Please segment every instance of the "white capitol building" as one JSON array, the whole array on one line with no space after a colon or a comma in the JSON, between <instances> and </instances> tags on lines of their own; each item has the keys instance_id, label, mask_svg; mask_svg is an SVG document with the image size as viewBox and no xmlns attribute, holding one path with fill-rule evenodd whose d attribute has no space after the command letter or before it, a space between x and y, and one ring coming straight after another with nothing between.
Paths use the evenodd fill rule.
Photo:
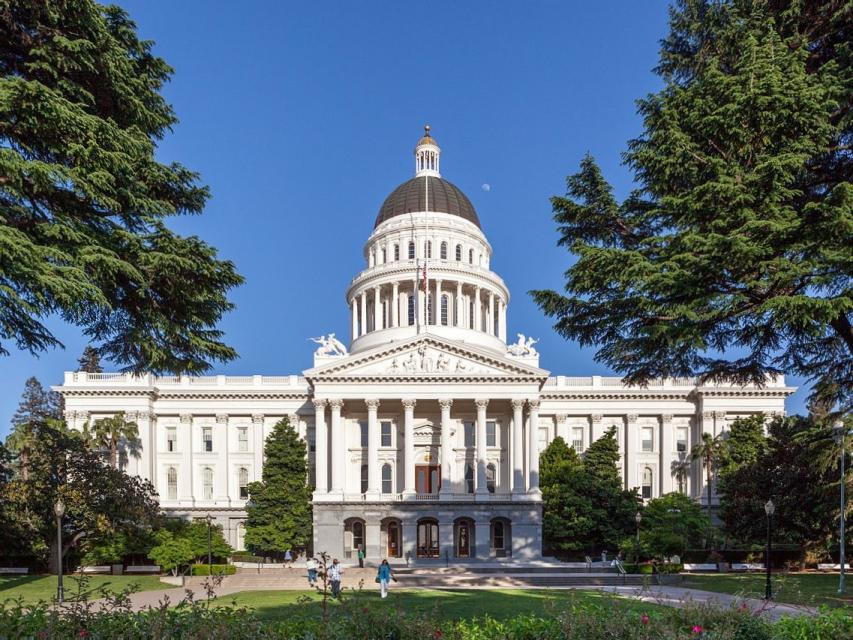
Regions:
<instances>
[{"instance_id":1,"label":"white capitol building","mask_svg":"<svg viewBox=\"0 0 853 640\"><path fill-rule=\"evenodd\" d=\"M415 147L415 177L396 188L383 203L364 251L366 265L345 292L352 320L349 350L333 336L322 339L312 367L298 375L173 377L104 373L66 372L62 387L68 424L80 428L87 422L122 411L139 426L141 454L128 460L127 471L152 480L166 513L188 517L214 516L235 549L242 549L247 483L261 478L264 440L278 420L287 415L308 443L311 481L314 485L314 549L351 561L360 545L371 562L386 557L426 561L430 558L527 560L541 557L541 497L538 485L538 454L557 435L581 452L612 426L616 426L625 487L637 487L646 499L679 489L700 500L707 492L701 468L695 462L686 475L673 472L703 432L718 434L740 415L783 413L785 398L794 391L779 377L761 388L720 385L699 386L691 379L660 379L643 388L624 386L618 377L552 375L539 367L539 356L530 338L507 341L507 312L510 294L503 280L489 268L492 250L469 199L439 173L440 149L428 130Z\"/></svg>"}]
</instances>

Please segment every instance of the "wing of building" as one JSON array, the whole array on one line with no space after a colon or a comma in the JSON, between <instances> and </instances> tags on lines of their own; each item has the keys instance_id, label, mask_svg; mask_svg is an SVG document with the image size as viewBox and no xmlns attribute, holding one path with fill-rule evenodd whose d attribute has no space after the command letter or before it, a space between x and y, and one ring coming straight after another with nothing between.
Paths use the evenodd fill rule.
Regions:
<instances>
[{"instance_id":1,"label":"wing of building","mask_svg":"<svg viewBox=\"0 0 853 640\"><path fill-rule=\"evenodd\" d=\"M415 177L396 188L382 205L364 249L366 268L353 279L345 295L352 322L349 349L333 335L319 338L313 366L300 375L176 377L68 372L58 391L64 395L68 423L80 429L88 421L123 411L138 424L142 449L128 458L127 471L152 480L166 512L187 517L215 516L235 548L242 549L247 483L261 478L264 438L278 420L287 415L308 443L311 481L314 485L314 549L349 560L363 547L368 558L535 559L541 557L541 503L538 482L538 453L557 435L581 452L613 426L617 430L625 487L637 487L646 500L678 489L698 499L707 495L700 467L689 464L689 451L702 433L720 434L738 416L783 413L785 398L794 391L779 377L761 387L699 386L691 379L661 379L644 388L625 387L617 377L551 375L540 367L534 340L520 334L507 341L507 310L511 295L502 279L489 268L492 251L473 206L461 190L440 176L440 149L428 130L415 147Z\"/></svg>"}]
</instances>

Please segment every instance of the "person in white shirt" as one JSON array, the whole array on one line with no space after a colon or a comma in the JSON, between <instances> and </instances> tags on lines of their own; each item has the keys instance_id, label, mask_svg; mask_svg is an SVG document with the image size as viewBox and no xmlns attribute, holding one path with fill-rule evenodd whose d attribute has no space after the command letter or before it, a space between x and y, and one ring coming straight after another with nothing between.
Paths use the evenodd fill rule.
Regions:
<instances>
[{"instance_id":1,"label":"person in white shirt","mask_svg":"<svg viewBox=\"0 0 853 640\"><path fill-rule=\"evenodd\" d=\"M331 584L332 595L336 598L340 596L343 570L336 557L328 568L328 577Z\"/></svg>"},{"instance_id":2,"label":"person in white shirt","mask_svg":"<svg viewBox=\"0 0 853 640\"><path fill-rule=\"evenodd\" d=\"M307 560L306 565L308 582L310 587L315 587L317 583L317 578L318 564L317 560L313 556Z\"/></svg>"}]
</instances>

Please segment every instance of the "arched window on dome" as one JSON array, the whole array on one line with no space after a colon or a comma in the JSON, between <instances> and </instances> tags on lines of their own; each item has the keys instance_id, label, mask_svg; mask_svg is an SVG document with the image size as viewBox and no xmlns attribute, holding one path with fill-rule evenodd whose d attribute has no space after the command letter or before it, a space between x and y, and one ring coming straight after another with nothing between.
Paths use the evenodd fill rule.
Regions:
<instances>
[{"instance_id":1,"label":"arched window on dome","mask_svg":"<svg viewBox=\"0 0 853 640\"><path fill-rule=\"evenodd\" d=\"M446 326L447 326L449 322L449 309L450 303L449 296L446 294L441 295L440 324Z\"/></svg>"},{"instance_id":2,"label":"arched window on dome","mask_svg":"<svg viewBox=\"0 0 853 640\"><path fill-rule=\"evenodd\" d=\"M455 259L458 261L462 261L462 246L461 244L457 244L455 250Z\"/></svg>"},{"instance_id":3,"label":"arched window on dome","mask_svg":"<svg viewBox=\"0 0 853 640\"><path fill-rule=\"evenodd\" d=\"M431 241L427 240L425 244L425 251L424 253L426 258L432 258L432 245Z\"/></svg>"},{"instance_id":4,"label":"arched window on dome","mask_svg":"<svg viewBox=\"0 0 853 640\"><path fill-rule=\"evenodd\" d=\"M382 248L381 253L381 259L382 257L381 263L383 264L387 263L387 250L384 248Z\"/></svg>"},{"instance_id":5,"label":"arched window on dome","mask_svg":"<svg viewBox=\"0 0 853 640\"><path fill-rule=\"evenodd\" d=\"M471 249L469 251L469 262L470 264L474 264L474 251L475 250Z\"/></svg>"},{"instance_id":6,"label":"arched window on dome","mask_svg":"<svg viewBox=\"0 0 853 640\"><path fill-rule=\"evenodd\" d=\"M440 247L440 259L445 260L447 259L447 252L448 248L447 243L448 242L442 241Z\"/></svg>"},{"instance_id":7,"label":"arched window on dome","mask_svg":"<svg viewBox=\"0 0 853 640\"><path fill-rule=\"evenodd\" d=\"M408 296L407 304L408 304L407 312L408 324L409 326L413 326L415 323L415 299L414 294Z\"/></svg>"},{"instance_id":8,"label":"arched window on dome","mask_svg":"<svg viewBox=\"0 0 853 640\"><path fill-rule=\"evenodd\" d=\"M475 328L474 325L474 321L475 317L474 312L474 304L473 300L472 300L469 305L469 328L473 330Z\"/></svg>"},{"instance_id":9,"label":"arched window on dome","mask_svg":"<svg viewBox=\"0 0 853 640\"><path fill-rule=\"evenodd\" d=\"M651 467L644 467L643 471L642 490L642 498L645 500L650 500L652 497L652 493L653 473Z\"/></svg>"},{"instance_id":10,"label":"arched window on dome","mask_svg":"<svg viewBox=\"0 0 853 640\"><path fill-rule=\"evenodd\" d=\"M415 243L411 240L408 245L408 259L411 260L415 259L416 256L415 251Z\"/></svg>"},{"instance_id":11,"label":"arched window on dome","mask_svg":"<svg viewBox=\"0 0 853 640\"><path fill-rule=\"evenodd\" d=\"M400 248L399 244L395 244L393 250L394 261L399 261L400 259Z\"/></svg>"}]
</instances>

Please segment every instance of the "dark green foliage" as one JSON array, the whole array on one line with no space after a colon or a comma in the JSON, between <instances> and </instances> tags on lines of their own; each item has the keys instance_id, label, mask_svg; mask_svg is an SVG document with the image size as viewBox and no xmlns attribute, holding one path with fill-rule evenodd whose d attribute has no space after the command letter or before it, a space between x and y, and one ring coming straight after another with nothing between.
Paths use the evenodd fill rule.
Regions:
<instances>
[{"instance_id":1,"label":"dark green foliage","mask_svg":"<svg viewBox=\"0 0 853 640\"><path fill-rule=\"evenodd\" d=\"M543 542L546 549L556 552L591 552L595 548L615 548L621 540L634 526L634 515L639 506L636 491L624 491L617 467L620 458L615 437L615 430L611 429L608 433L592 444L581 459L559 436L540 454L540 484L543 502Z\"/></svg>"},{"instance_id":2,"label":"dark green foliage","mask_svg":"<svg viewBox=\"0 0 853 640\"><path fill-rule=\"evenodd\" d=\"M221 564L214 564L210 566L206 564L196 564L192 566L191 573L193 576L224 575L233 575L236 573L237 567L233 565Z\"/></svg>"},{"instance_id":3,"label":"dark green foliage","mask_svg":"<svg viewBox=\"0 0 853 640\"><path fill-rule=\"evenodd\" d=\"M288 549L305 549L312 539L312 512L311 508L312 490L308 483L305 444L287 418L283 418L274 427L265 444L265 461L261 482L253 482L248 486L250 498L247 508L245 543L247 549L259 555L281 555Z\"/></svg>"},{"instance_id":4,"label":"dark green foliage","mask_svg":"<svg viewBox=\"0 0 853 640\"><path fill-rule=\"evenodd\" d=\"M89 345L86 347L78 360L78 365L77 370L82 372L91 373L99 373L103 371L100 362L100 357L96 349Z\"/></svg>"},{"instance_id":5,"label":"dark green foliage","mask_svg":"<svg viewBox=\"0 0 853 640\"><path fill-rule=\"evenodd\" d=\"M25 383L25 388L18 407L12 419L12 428L28 423L62 419L60 408L60 398L58 394L48 389L45 389L38 379L31 376Z\"/></svg>"},{"instance_id":6,"label":"dark green foliage","mask_svg":"<svg viewBox=\"0 0 853 640\"><path fill-rule=\"evenodd\" d=\"M235 351L223 343L216 323L232 306L225 294L243 281L231 263L216 258L216 251L195 236L182 237L169 229L168 216L201 213L209 194L194 172L177 163L163 164L155 159L157 144L178 120L159 92L173 72L164 60L152 54L152 42L138 39L134 24L122 9L85 0L0 1L0 284L0 354L8 353L5 342L35 354L61 344L43 321L52 314L80 327L97 345L98 354L135 371L199 372L208 369L212 361L234 359Z\"/></svg>"},{"instance_id":7,"label":"dark green foliage","mask_svg":"<svg viewBox=\"0 0 853 640\"><path fill-rule=\"evenodd\" d=\"M754 464L767 450L767 441L764 432L766 418L762 413L753 416L736 419L732 424L719 450L719 459L717 463L717 483L719 493L725 493L728 477L743 466Z\"/></svg>"},{"instance_id":8,"label":"dark green foliage","mask_svg":"<svg viewBox=\"0 0 853 640\"><path fill-rule=\"evenodd\" d=\"M665 88L639 101L645 132L630 144L624 159L635 175L638 189L620 204L591 156L583 159L579 172L567 178L567 196L551 198L561 244L578 257L566 273L565 295L552 291L534 291L533 297L564 337L600 347L596 358L625 375L628 382L643 384L653 378L697 375L707 379L766 384L766 375L787 371L812 379L816 395L831 404L849 405L853 391L853 294L849 283L853 267L853 157L850 153L851 125L850 9L848 3L681 0L672 11L670 33L664 41L659 70ZM720 354L729 348L738 354L728 359Z\"/></svg>"},{"instance_id":9,"label":"dark green foliage","mask_svg":"<svg viewBox=\"0 0 853 640\"><path fill-rule=\"evenodd\" d=\"M649 501L642 512L642 517L640 541L644 556L658 560L675 555L683 556L685 549L702 547L710 527L709 518L692 498L679 493L670 493Z\"/></svg>"}]
</instances>

